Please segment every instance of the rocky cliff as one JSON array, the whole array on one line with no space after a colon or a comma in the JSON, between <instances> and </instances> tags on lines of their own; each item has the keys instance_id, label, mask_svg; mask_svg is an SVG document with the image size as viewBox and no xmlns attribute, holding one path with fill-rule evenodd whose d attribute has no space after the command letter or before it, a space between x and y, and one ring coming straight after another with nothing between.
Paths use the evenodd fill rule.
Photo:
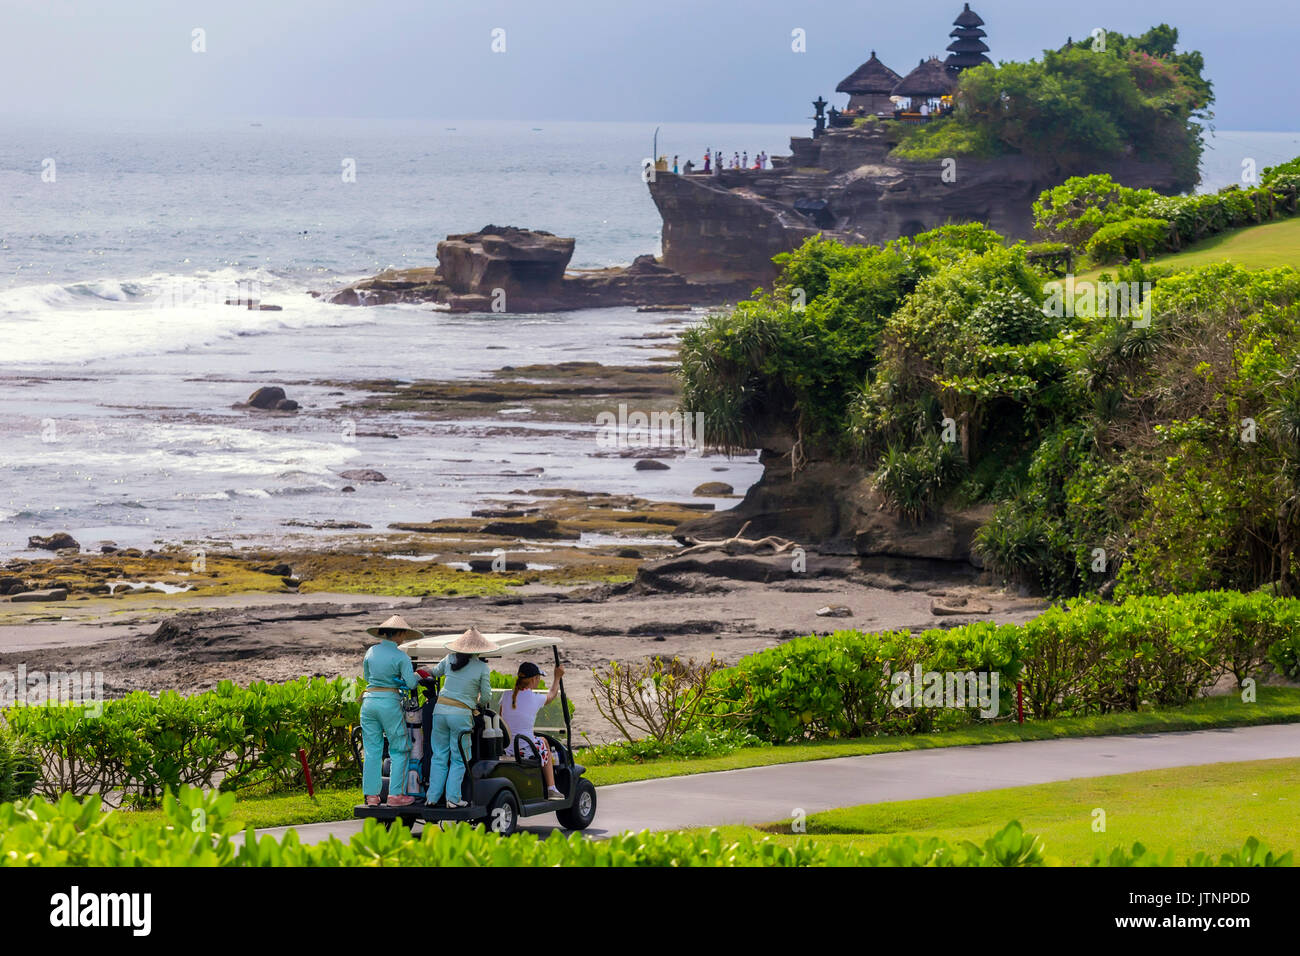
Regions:
<instances>
[{"instance_id":1,"label":"rocky cliff","mask_svg":"<svg viewBox=\"0 0 1300 956\"><path fill-rule=\"evenodd\" d=\"M1179 188L1178 177L1170 166L1129 157L1076 170L1019 155L980 160L959 157L947 168L943 161L909 162L891 159L892 134L880 125L827 131L821 138L792 138L790 157L775 157L770 170L724 170L715 175L658 173L648 187L663 219L663 265L684 276L698 280L768 282L776 275L770 257L798 246L806 237L819 233L851 242L878 244L950 223L980 222L1010 238L1031 238L1032 204L1041 191L1072 175L1106 171L1124 185L1173 192Z\"/></svg>"},{"instance_id":2,"label":"rocky cliff","mask_svg":"<svg viewBox=\"0 0 1300 956\"><path fill-rule=\"evenodd\" d=\"M903 579L916 578L978 578L984 565L973 549L975 531L992 515L992 505L957 511L941 509L925 521L912 522L887 511L872 486L872 477L865 467L837 461L811 461L792 474L788 451L777 447L762 450L763 475L735 508L705 515L678 526L673 535L683 543L688 538L715 540L732 536L747 524L746 538L776 535L791 539L822 556L835 555L854 556L857 567Z\"/></svg>"}]
</instances>

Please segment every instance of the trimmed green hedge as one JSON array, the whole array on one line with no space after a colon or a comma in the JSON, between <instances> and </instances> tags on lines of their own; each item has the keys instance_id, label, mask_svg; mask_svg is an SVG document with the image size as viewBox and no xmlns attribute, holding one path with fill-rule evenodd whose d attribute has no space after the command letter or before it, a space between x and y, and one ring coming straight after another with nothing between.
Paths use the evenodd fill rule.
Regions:
<instances>
[{"instance_id":1,"label":"trimmed green hedge","mask_svg":"<svg viewBox=\"0 0 1300 956\"><path fill-rule=\"evenodd\" d=\"M979 706L901 708L893 703L891 675L901 671L998 673L1000 716L1008 716L1016 709L1015 681L1023 681L1027 715L1037 719L1090 715L1185 704L1206 694L1220 678L1258 676L1267 661L1283 673L1294 674L1300 654L1300 600L1233 592L1205 592L1183 596L1133 597L1116 606L1075 599L1019 626L977 622L949 629L871 633L840 631L827 637L807 636L750 656L714 675L710 689L716 704L708 721L727 722L768 742L930 732L951 729L979 720ZM716 716L740 711L740 719Z\"/></svg>"},{"instance_id":2,"label":"trimmed green hedge","mask_svg":"<svg viewBox=\"0 0 1300 956\"><path fill-rule=\"evenodd\" d=\"M1148 190L1136 190L1118 185L1106 174L1068 178L1062 185L1042 192L1034 204L1035 228L1086 252L1098 265L1145 258L1158 253L1169 252L1230 229L1286 217L1296 213L1300 159L1266 170L1262 185L1244 189L1234 184L1215 193L1165 197Z\"/></svg>"},{"instance_id":3,"label":"trimmed green hedge","mask_svg":"<svg viewBox=\"0 0 1300 956\"><path fill-rule=\"evenodd\" d=\"M101 794L130 802L152 801L165 791L188 785L236 790L254 783L285 787L300 782L299 748L306 750L308 766L319 783L351 781L357 774L349 743L349 729L359 720L358 682L305 677L285 684L258 683L244 689L224 680L216 690L187 697L171 691L155 697L141 691L104 703L102 715L94 716L82 705L12 707L3 712L3 721L27 742L41 770L35 792L49 796Z\"/></svg>"},{"instance_id":4,"label":"trimmed green hedge","mask_svg":"<svg viewBox=\"0 0 1300 956\"><path fill-rule=\"evenodd\" d=\"M871 852L805 838L784 846L769 838L729 840L717 832L632 832L596 842L578 834L552 833L545 841L526 835L507 837L463 824L443 831L428 826L417 839L402 825L387 831L373 819L346 844L334 837L306 847L291 830L282 840L249 832L241 846L231 841L238 828L228 820L235 796L187 788L163 798L164 821L147 825L132 825L121 812L102 813L97 799L77 800L67 795L55 804L40 798L0 805L0 866L548 866L714 866L1042 866L1048 863L1041 840L1012 822L982 844L899 837ZM1292 854L1277 856L1251 838L1239 853L1225 855L1218 862L1201 853L1188 862L1194 865L1286 866ZM1159 859L1136 844L1132 851L1118 850L1097 863L1108 865L1169 865L1170 858Z\"/></svg>"}]
</instances>

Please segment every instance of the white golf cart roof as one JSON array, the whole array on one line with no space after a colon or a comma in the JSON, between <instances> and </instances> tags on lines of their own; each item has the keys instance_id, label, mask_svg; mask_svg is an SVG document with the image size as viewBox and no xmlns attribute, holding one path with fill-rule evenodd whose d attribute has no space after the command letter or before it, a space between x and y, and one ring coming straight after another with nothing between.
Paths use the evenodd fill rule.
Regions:
<instances>
[{"instance_id":1,"label":"white golf cart roof","mask_svg":"<svg viewBox=\"0 0 1300 956\"><path fill-rule=\"evenodd\" d=\"M497 650L477 653L473 656L489 658L515 654L539 648L556 646L564 643L560 638L539 634L509 633L484 633L483 636L498 646ZM447 653L446 644L460 637L461 632L428 636L401 644L401 649L414 659L427 660L444 657Z\"/></svg>"}]
</instances>

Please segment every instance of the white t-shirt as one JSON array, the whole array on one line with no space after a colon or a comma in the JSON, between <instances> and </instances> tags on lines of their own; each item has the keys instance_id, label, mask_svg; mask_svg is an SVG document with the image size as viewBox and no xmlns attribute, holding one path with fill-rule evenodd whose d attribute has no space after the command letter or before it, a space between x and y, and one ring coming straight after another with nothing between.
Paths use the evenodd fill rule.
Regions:
<instances>
[{"instance_id":1,"label":"white t-shirt","mask_svg":"<svg viewBox=\"0 0 1300 956\"><path fill-rule=\"evenodd\" d=\"M515 736L520 735L530 738L535 736L534 725L537 714L547 701L545 693L538 691L520 691L517 696L517 702L512 706L513 689L509 689L504 693L500 706L500 715L508 729L512 743Z\"/></svg>"}]
</instances>

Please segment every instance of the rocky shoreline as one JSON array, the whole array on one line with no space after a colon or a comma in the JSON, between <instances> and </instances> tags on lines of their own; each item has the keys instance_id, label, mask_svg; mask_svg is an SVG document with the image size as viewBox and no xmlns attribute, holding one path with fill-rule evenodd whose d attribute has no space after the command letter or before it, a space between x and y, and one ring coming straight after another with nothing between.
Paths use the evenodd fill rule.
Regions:
<instances>
[{"instance_id":1,"label":"rocky shoreline","mask_svg":"<svg viewBox=\"0 0 1300 956\"><path fill-rule=\"evenodd\" d=\"M838 630L948 627L978 618L1017 623L1040 613L1043 603L935 573L900 577L867 569L856 559L809 548L794 562L790 554L731 554L725 548L684 555L665 534L661 544L594 548L565 570L569 579L532 572L455 570L457 586L420 594L437 576L405 593L392 556L335 553L336 547L310 552L209 556L213 587L179 594L95 595L77 585L105 566L102 556L49 558L38 573L68 582L73 595L52 614L29 605L0 604L0 669L101 671L110 697L134 690L197 692L223 681L284 680L307 674L331 677L356 675L365 645L364 627L397 611L430 633L459 631L471 622L486 631L535 631L561 635L570 696L578 707L576 724L591 743L614 739L613 730L600 721L590 703L596 666L659 654L727 662L795 637ZM488 540L527 557L554 560L560 548L539 552L535 523L549 519L527 514L493 530L491 517L434 522L407 537L389 536L389 547L425 548L442 559L458 546L462 557ZM563 534L594 525L671 533L681 526L683 508L596 495L579 498L557 493L549 513ZM185 574L189 556L157 551L122 569L160 578ZM290 565L293 583L280 578L276 560ZM520 662L509 658L497 666L508 671Z\"/></svg>"}]
</instances>

